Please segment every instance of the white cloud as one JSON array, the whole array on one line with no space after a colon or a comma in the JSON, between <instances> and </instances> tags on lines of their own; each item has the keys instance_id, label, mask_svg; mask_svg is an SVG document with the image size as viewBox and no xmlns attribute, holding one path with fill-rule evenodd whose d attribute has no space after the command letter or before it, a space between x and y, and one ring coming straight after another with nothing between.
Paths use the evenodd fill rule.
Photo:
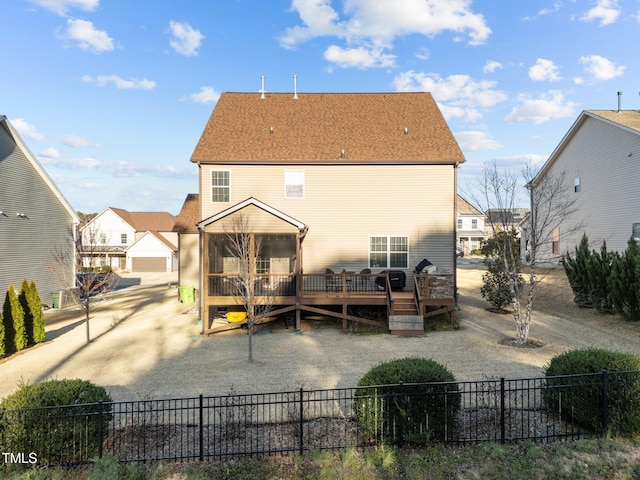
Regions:
<instances>
[{"instance_id":1,"label":"white cloud","mask_svg":"<svg viewBox=\"0 0 640 480\"><path fill-rule=\"evenodd\" d=\"M135 79L123 79L116 75L102 75L95 77L88 75L84 75L81 80L86 83L91 83L99 87L103 87L111 83L118 89L131 89L152 90L157 85L155 81L145 79L141 80Z\"/></svg>"},{"instance_id":2,"label":"white cloud","mask_svg":"<svg viewBox=\"0 0 640 480\"><path fill-rule=\"evenodd\" d=\"M483 117L477 107L491 107L506 100L507 96L501 91L495 89L496 81L476 81L468 75L452 75L448 77L441 77L437 74L410 71L399 74L392 82L397 91L429 91L439 104L444 116L448 118L462 118L467 121L473 121Z\"/></svg>"},{"instance_id":3,"label":"white cloud","mask_svg":"<svg viewBox=\"0 0 640 480\"><path fill-rule=\"evenodd\" d=\"M596 21L600 20L600 26L605 26L616 22L622 11L619 9L618 0L597 0L596 5L583 15L580 19L585 22Z\"/></svg>"},{"instance_id":4,"label":"white cloud","mask_svg":"<svg viewBox=\"0 0 640 480\"><path fill-rule=\"evenodd\" d=\"M484 131L462 131L464 132L453 133L460 146L463 151L478 151L495 150L503 147L503 145L499 143Z\"/></svg>"},{"instance_id":5,"label":"white cloud","mask_svg":"<svg viewBox=\"0 0 640 480\"><path fill-rule=\"evenodd\" d=\"M90 147L95 145L85 138L75 135L70 134L65 136L63 140L63 144L70 147L75 148Z\"/></svg>"},{"instance_id":6,"label":"white cloud","mask_svg":"<svg viewBox=\"0 0 640 480\"><path fill-rule=\"evenodd\" d=\"M584 65L585 70L595 81L602 81L609 80L622 75L627 67L623 66L618 66L613 62L606 58L599 55L592 55L588 56L582 56L580 59L580 63Z\"/></svg>"},{"instance_id":7,"label":"white cloud","mask_svg":"<svg viewBox=\"0 0 640 480\"><path fill-rule=\"evenodd\" d=\"M70 8L78 8L84 11L95 11L99 5L100 0L26 0L32 3L38 5L60 16L65 16Z\"/></svg>"},{"instance_id":8,"label":"white cloud","mask_svg":"<svg viewBox=\"0 0 640 480\"><path fill-rule=\"evenodd\" d=\"M497 61L492 60L488 60L482 69L483 73L492 73L499 69L502 69L503 67L501 63Z\"/></svg>"},{"instance_id":9,"label":"white cloud","mask_svg":"<svg viewBox=\"0 0 640 480\"><path fill-rule=\"evenodd\" d=\"M39 152L39 157L41 157L49 159L55 159L60 157L60 155L58 151L54 148L53 147L49 147L43 151Z\"/></svg>"},{"instance_id":10,"label":"white cloud","mask_svg":"<svg viewBox=\"0 0 640 480\"><path fill-rule=\"evenodd\" d=\"M396 56L382 53L382 48L371 48L361 47L344 49L336 45L332 45L324 52L324 58L331 63L343 68L347 68L354 67L364 69L375 67L394 67Z\"/></svg>"},{"instance_id":11,"label":"white cloud","mask_svg":"<svg viewBox=\"0 0 640 480\"><path fill-rule=\"evenodd\" d=\"M558 75L558 68L553 61L546 59L538 58L535 65L529 68L529 78L534 81L557 81L563 78Z\"/></svg>"},{"instance_id":12,"label":"white cloud","mask_svg":"<svg viewBox=\"0 0 640 480\"><path fill-rule=\"evenodd\" d=\"M343 47L334 45L325 52L325 59L336 62L343 67L351 66L359 68L380 67L387 67L393 64L394 57L383 51L393 48L393 41L396 37L416 34L430 37L448 31L458 35L464 34L468 36L468 43L474 45L484 43L491 32L482 15L470 10L470 0L404 0L400 3L396 0L345 0L343 10L344 19L333 9L331 0L293 0L291 9L297 12L303 24L287 28L279 40L283 48L293 48L298 44L317 37L328 36L343 39L347 44Z\"/></svg>"},{"instance_id":13,"label":"white cloud","mask_svg":"<svg viewBox=\"0 0 640 480\"><path fill-rule=\"evenodd\" d=\"M40 134L37 130L35 126L26 122L23 118L18 118L11 120L11 123L20 135L22 137L39 142L44 141L45 139L44 135Z\"/></svg>"},{"instance_id":14,"label":"white cloud","mask_svg":"<svg viewBox=\"0 0 640 480\"><path fill-rule=\"evenodd\" d=\"M76 42L81 49L94 53L100 53L113 50L114 48L113 40L105 31L95 28L92 22L79 19L67 19L67 31L57 33L57 37L62 40L67 40Z\"/></svg>"},{"instance_id":15,"label":"white cloud","mask_svg":"<svg viewBox=\"0 0 640 480\"><path fill-rule=\"evenodd\" d=\"M189 99L194 102L204 104L213 103L217 102L221 94L212 87L208 86L200 87L200 91L198 93L194 93L189 96Z\"/></svg>"},{"instance_id":16,"label":"white cloud","mask_svg":"<svg viewBox=\"0 0 640 480\"><path fill-rule=\"evenodd\" d=\"M169 24L172 37L170 41L171 47L178 53L185 56L197 56L199 52L198 51L205 37L199 30L195 29L185 22L178 22L171 20Z\"/></svg>"},{"instance_id":17,"label":"white cloud","mask_svg":"<svg viewBox=\"0 0 640 480\"><path fill-rule=\"evenodd\" d=\"M576 103L566 100L561 92L556 90L552 90L545 93L540 94L536 99L527 94L520 95L518 99L520 104L512 110L505 120L510 123L515 122L530 122L536 124L540 124L550 120L574 116L577 105Z\"/></svg>"}]
</instances>

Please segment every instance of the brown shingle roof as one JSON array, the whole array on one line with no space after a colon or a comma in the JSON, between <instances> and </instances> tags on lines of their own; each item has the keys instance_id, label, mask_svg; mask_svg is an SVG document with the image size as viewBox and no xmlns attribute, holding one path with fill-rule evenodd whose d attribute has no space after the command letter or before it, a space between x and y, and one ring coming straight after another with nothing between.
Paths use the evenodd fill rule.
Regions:
<instances>
[{"instance_id":1,"label":"brown shingle roof","mask_svg":"<svg viewBox=\"0 0 640 480\"><path fill-rule=\"evenodd\" d=\"M611 110L588 110L587 112L601 117L607 120L617 123L621 125L640 132L640 112L635 110L623 110L619 111Z\"/></svg>"},{"instance_id":2,"label":"brown shingle roof","mask_svg":"<svg viewBox=\"0 0 640 480\"><path fill-rule=\"evenodd\" d=\"M464 156L430 93L300 93L294 101L292 94L272 93L261 99L260 93L226 93L222 94L191 157L192 162L239 163L281 162L286 163L440 163L452 164L464 162Z\"/></svg>"},{"instance_id":3,"label":"brown shingle roof","mask_svg":"<svg viewBox=\"0 0 640 480\"><path fill-rule=\"evenodd\" d=\"M176 218L168 212L130 212L126 210L112 207L109 208L122 218L137 231L172 231Z\"/></svg>"},{"instance_id":4,"label":"brown shingle roof","mask_svg":"<svg viewBox=\"0 0 640 480\"><path fill-rule=\"evenodd\" d=\"M458 194L457 197L457 201L456 205L457 213L461 215L468 215L483 216L482 212L463 197Z\"/></svg>"},{"instance_id":5,"label":"brown shingle roof","mask_svg":"<svg viewBox=\"0 0 640 480\"><path fill-rule=\"evenodd\" d=\"M200 220L200 209L199 194L188 194L182 207L180 212L176 218L175 224L173 228L173 232L192 232L197 231L196 225Z\"/></svg>"}]
</instances>

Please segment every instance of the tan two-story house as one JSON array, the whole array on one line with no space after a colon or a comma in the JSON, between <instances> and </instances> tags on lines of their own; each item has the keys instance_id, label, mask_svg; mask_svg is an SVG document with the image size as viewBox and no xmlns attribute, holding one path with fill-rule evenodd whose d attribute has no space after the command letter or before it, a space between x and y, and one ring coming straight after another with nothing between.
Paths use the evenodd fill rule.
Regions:
<instances>
[{"instance_id":1,"label":"tan two-story house","mask_svg":"<svg viewBox=\"0 0 640 480\"><path fill-rule=\"evenodd\" d=\"M239 216L248 221L253 239L262 246L254 268L256 277L265 276L261 293L273 296L274 313L295 312L298 328L301 311L332 315L344 319L354 319L347 308L352 305L387 305L389 314L399 314L400 300L391 297L403 294L415 303L413 313L421 314L439 302L420 303L421 294L415 295L418 263L427 258L430 272L443 275L448 309L452 306L455 287L456 203L457 167L466 160L430 93L259 93L223 93L206 125L190 160L199 166L199 196L189 196L183 211L199 218L194 226L179 214L181 262L181 279L195 283L192 259L198 259L199 278L196 287L202 313L204 334L212 331L211 322L219 310L237 304L228 282L239 267L227 245L230 228Z\"/></svg>"}]
</instances>

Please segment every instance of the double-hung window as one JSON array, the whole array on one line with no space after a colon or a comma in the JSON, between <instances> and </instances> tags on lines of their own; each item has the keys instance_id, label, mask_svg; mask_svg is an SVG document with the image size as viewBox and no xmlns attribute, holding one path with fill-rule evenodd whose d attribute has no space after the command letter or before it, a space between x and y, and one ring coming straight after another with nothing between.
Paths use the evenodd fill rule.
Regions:
<instances>
[{"instance_id":1,"label":"double-hung window","mask_svg":"<svg viewBox=\"0 0 640 480\"><path fill-rule=\"evenodd\" d=\"M215 203L230 202L230 170L211 170L211 202Z\"/></svg>"},{"instance_id":2,"label":"double-hung window","mask_svg":"<svg viewBox=\"0 0 640 480\"><path fill-rule=\"evenodd\" d=\"M304 170L285 170L285 198L304 198L304 193L305 179Z\"/></svg>"},{"instance_id":3,"label":"double-hung window","mask_svg":"<svg viewBox=\"0 0 640 480\"><path fill-rule=\"evenodd\" d=\"M369 236L369 267L374 268L395 268L404 269L408 268L408 236Z\"/></svg>"}]
</instances>

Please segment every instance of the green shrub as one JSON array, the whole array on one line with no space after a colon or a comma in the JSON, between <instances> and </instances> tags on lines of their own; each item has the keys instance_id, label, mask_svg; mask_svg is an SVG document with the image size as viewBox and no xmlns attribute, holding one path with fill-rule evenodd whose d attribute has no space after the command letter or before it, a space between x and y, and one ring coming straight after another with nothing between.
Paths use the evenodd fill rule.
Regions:
<instances>
[{"instance_id":1,"label":"green shrub","mask_svg":"<svg viewBox=\"0 0 640 480\"><path fill-rule=\"evenodd\" d=\"M366 433L376 437L384 443L401 444L406 441L412 443L425 443L430 440L445 440L447 432L455 429L461 398L455 376L443 366L433 360L415 357L409 357L383 363L375 367L362 377L358 383L358 387L374 386L370 388L360 388L355 392L354 410L359 422Z\"/></svg>"},{"instance_id":2,"label":"green shrub","mask_svg":"<svg viewBox=\"0 0 640 480\"><path fill-rule=\"evenodd\" d=\"M612 303L615 310L630 320L640 320L640 248L634 238L630 238L627 244L627 248L622 255L618 255L613 259L608 284Z\"/></svg>"},{"instance_id":3,"label":"green shrub","mask_svg":"<svg viewBox=\"0 0 640 480\"><path fill-rule=\"evenodd\" d=\"M5 354L12 354L26 347L27 339L24 322L24 311L19 301L13 285L9 285L3 306L3 319L5 334Z\"/></svg>"},{"instance_id":4,"label":"green shrub","mask_svg":"<svg viewBox=\"0 0 640 480\"><path fill-rule=\"evenodd\" d=\"M485 257L484 262L487 268L487 272L482 277L483 284L480 291L483 298L490 302L496 310L501 311L512 302L513 298L523 289L524 281L520 273L522 266L519 239L515 230L507 232L499 232L482 246L482 251Z\"/></svg>"},{"instance_id":5,"label":"green shrub","mask_svg":"<svg viewBox=\"0 0 640 480\"><path fill-rule=\"evenodd\" d=\"M545 388L542 395L546 405L553 411L560 413L566 418L570 418L577 424L596 432L628 435L640 432L640 374L635 372L640 369L640 356L626 353L615 352L602 349L590 348L566 352L553 358L545 370ZM607 420L608 424L605 429L603 411L603 375L586 375L602 373L607 370ZM570 374L571 378L553 378Z\"/></svg>"},{"instance_id":6,"label":"green shrub","mask_svg":"<svg viewBox=\"0 0 640 480\"><path fill-rule=\"evenodd\" d=\"M44 319L44 314L40 298L34 282L28 283L25 278L22 284L18 298L23 308L25 329L27 338L27 345L31 345L43 342L46 338Z\"/></svg>"},{"instance_id":7,"label":"green shrub","mask_svg":"<svg viewBox=\"0 0 640 480\"><path fill-rule=\"evenodd\" d=\"M3 315L1 311L0 312L0 358L4 357L5 351L5 332Z\"/></svg>"},{"instance_id":8,"label":"green shrub","mask_svg":"<svg viewBox=\"0 0 640 480\"><path fill-rule=\"evenodd\" d=\"M101 441L100 432L106 433L111 416L111 399L104 388L80 379L49 380L33 385L20 385L17 391L0 402L0 450L12 452L37 452L39 464L76 462L89 459L96 455Z\"/></svg>"}]
</instances>

